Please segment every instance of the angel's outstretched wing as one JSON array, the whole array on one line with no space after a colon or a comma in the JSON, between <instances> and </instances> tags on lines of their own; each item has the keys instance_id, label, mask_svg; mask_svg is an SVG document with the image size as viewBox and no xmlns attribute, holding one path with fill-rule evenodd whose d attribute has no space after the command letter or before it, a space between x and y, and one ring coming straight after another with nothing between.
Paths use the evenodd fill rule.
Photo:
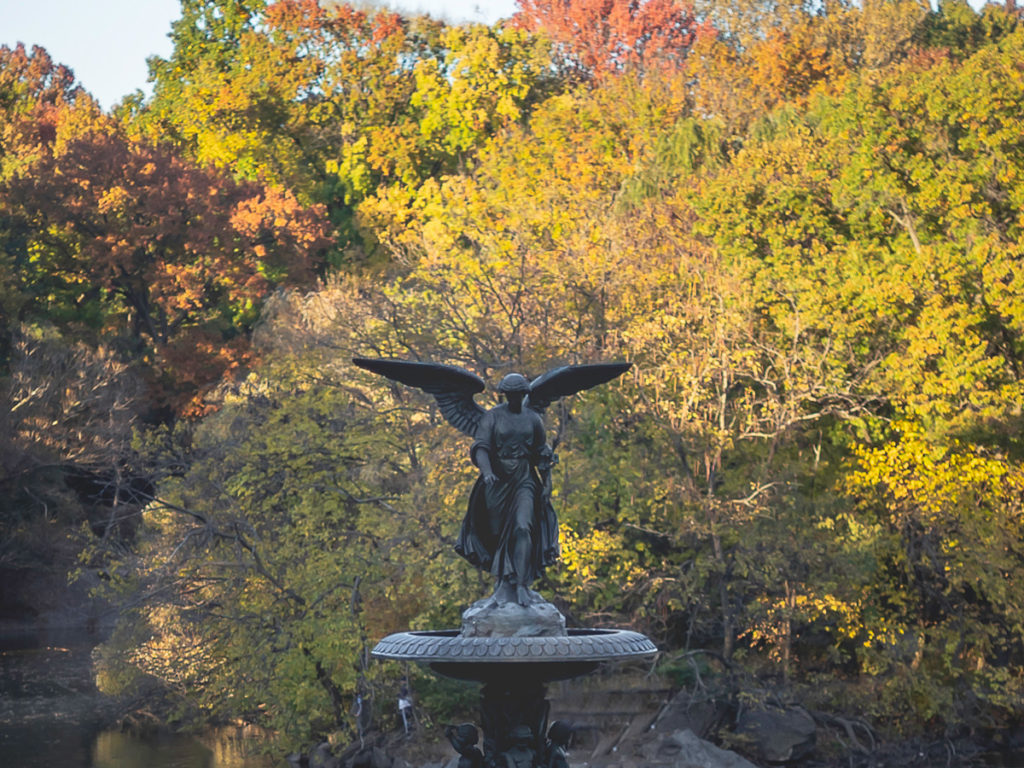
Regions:
<instances>
[{"instance_id":1,"label":"angel's outstretched wing","mask_svg":"<svg viewBox=\"0 0 1024 768\"><path fill-rule=\"evenodd\" d=\"M528 406L538 412L543 413L552 402L561 398L607 382L626 372L633 364L625 362L573 365L556 368L531 381Z\"/></svg>"},{"instance_id":2,"label":"angel's outstretched wing","mask_svg":"<svg viewBox=\"0 0 1024 768\"><path fill-rule=\"evenodd\" d=\"M473 400L474 395L485 390L485 381L469 371L459 367L440 364L387 359L352 358L355 365L393 380L422 390L432 395L437 402L442 414L451 425L470 437L475 437L478 424L486 411Z\"/></svg>"}]
</instances>

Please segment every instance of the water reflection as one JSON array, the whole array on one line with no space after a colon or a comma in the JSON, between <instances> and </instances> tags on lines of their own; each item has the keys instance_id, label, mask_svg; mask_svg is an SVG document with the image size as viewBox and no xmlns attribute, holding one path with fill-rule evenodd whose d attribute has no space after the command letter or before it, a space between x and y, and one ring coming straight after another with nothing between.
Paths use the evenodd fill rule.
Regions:
<instances>
[{"instance_id":1,"label":"water reflection","mask_svg":"<svg viewBox=\"0 0 1024 768\"><path fill-rule=\"evenodd\" d=\"M260 746L266 746L269 736L258 728L250 727L224 727L210 730L200 738L203 744L211 750L213 761L210 768L277 768L288 765L285 760L273 761L259 754Z\"/></svg>"},{"instance_id":2,"label":"water reflection","mask_svg":"<svg viewBox=\"0 0 1024 768\"><path fill-rule=\"evenodd\" d=\"M95 639L78 633L0 632L0 767L5 768L36 768L53 765L62 768L276 768L285 764L253 753L259 745L258 734L239 728L218 728L199 737L166 735L145 737L102 728L112 712L109 701L96 690L92 677L90 654Z\"/></svg>"},{"instance_id":3,"label":"water reflection","mask_svg":"<svg viewBox=\"0 0 1024 768\"><path fill-rule=\"evenodd\" d=\"M106 731L97 735L92 752L92 768L130 768L146 766L159 766L163 768L212 768L212 753L197 742L171 738L142 739L125 733Z\"/></svg>"},{"instance_id":4,"label":"water reflection","mask_svg":"<svg viewBox=\"0 0 1024 768\"><path fill-rule=\"evenodd\" d=\"M92 750L90 768L271 768L278 764L265 757L251 754L253 744L247 740L234 738L231 729L222 729L210 733L200 741L194 738L168 735L146 738L116 731L105 731L97 734Z\"/></svg>"}]
</instances>

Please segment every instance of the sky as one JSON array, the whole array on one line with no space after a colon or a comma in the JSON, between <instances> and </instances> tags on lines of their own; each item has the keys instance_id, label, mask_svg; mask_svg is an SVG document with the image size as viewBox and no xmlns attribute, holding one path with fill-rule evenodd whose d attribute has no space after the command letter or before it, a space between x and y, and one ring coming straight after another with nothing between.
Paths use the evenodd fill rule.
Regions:
<instances>
[{"instance_id":1,"label":"sky","mask_svg":"<svg viewBox=\"0 0 1024 768\"><path fill-rule=\"evenodd\" d=\"M52 59L71 68L80 84L98 100L103 108L108 109L138 88L148 93L146 59L153 55L169 57L172 47L168 37L172 22L180 17L179 0L0 0L0 45L11 47L21 41L28 47L39 45L46 49ZM488 23L511 16L515 9L515 0L387 0L378 4L409 12L423 12L452 22L477 21Z\"/></svg>"}]
</instances>

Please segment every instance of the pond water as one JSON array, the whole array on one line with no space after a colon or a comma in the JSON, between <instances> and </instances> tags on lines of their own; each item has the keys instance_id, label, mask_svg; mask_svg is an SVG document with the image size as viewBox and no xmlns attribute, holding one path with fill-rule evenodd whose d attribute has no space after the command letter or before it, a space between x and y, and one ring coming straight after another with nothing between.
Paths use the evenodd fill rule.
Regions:
<instances>
[{"instance_id":1,"label":"pond water","mask_svg":"<svg viewBox=\"0 0 1024 768\"><path fill-rule=\"evenodd\" d=\"M111 703L96 690L91 674L90 655L96 639L79 630L41 631L0 633L0 762L4 768L37 768L44 765L65 768L276 768L287 764L251 754L254 744L239 728L221 728L198 737L167 735L147 737L104 728L113 712Z\"/></svg>"}]
</instances>

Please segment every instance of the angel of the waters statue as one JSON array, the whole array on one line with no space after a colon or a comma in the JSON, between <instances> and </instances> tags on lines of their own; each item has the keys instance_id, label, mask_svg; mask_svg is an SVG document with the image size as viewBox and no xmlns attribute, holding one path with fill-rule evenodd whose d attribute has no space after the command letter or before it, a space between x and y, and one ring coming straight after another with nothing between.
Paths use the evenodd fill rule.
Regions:
<instances>
[{"instance_id":1,"label":"angel of the waters statue","mask_svg":"<svg viewBox=\"0 0 1024 768\"><path fill-rule=\"evenodd\" d=\"M542 416L551 402L612 380L629 369L631 363L611 363L565 366L554 369L531 381L519 373L507 374L497 388L505 396L505 402L486 411L474 401L474 396L485 389L485 381L474 374L457 366L397 360L354 358L355 365L433 395L446 420L473 440L469 457L480 473L470 493L470 499L455 550L476 567L492 574L497 581L493 601L498 604L514 602L524 606L530 602L529 586L559 555L557 516L551 503L551 469L556 459L546 439Z\"/></svg>"}]
</instances>

